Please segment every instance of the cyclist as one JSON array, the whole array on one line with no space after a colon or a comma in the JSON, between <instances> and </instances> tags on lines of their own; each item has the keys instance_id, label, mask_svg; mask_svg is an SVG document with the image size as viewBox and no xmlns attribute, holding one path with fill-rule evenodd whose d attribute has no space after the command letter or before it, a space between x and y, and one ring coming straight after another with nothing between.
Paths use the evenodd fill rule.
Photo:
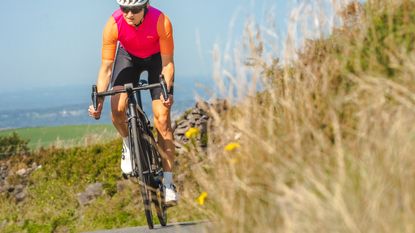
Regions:
<instances>
[{"instance_id":1,"label":"cyclist","mask_svg":"<svg viewBox=\"0 0 415 233\"><path fill-rule=\"evenodd\" d=\"M115 11L109 19L105 27L103 34L102 61L97 80L97 86L98 92L106 91L110 83L113 90L123 89L124 84L132 83L137 87L139 75L144 71L148 71L148 80L150 84L159 82L159 75L163 74L165 78L169 95L168 99L164 99L161 93L161 88L151 90L152 104L155 125L158 135L158 142L163 151L163 161L164 177L163 181L165 201L168 207L177 204L177 193L174 185L172 172L174 160L175 149L170 117L170 112L173 102L174 63L173 56L174 47L172 26L168 17L159 10L149 5L149 0L116 0L120 8ZM124 174L128 175L132 173L128 137L127 121L125 112L127 95L124 93L116 95L111 98L112 120L115 127L123 139L123 147L121 159L121 169ZM104 99L99 99L97 111L90 105L89 110L89 116L99 119L103 106Z\"/></svg>"}]
</instances>

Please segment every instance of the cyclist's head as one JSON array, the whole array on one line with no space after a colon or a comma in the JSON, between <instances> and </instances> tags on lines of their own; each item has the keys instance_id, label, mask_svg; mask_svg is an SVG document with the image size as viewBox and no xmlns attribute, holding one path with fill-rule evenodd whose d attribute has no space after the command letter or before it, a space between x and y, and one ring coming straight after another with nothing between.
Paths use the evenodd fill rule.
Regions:
<instances>
[{"instance_id":1,"label":"cyclist's head","mask_svg":"<svg viewBox=\"0 0 415 233\"><path fill-rule=\"evenodd\" d=\"M123 7L138 7L146 5L149 1L150 0L116 0L119 5Z\"/></svg>"},{"instance_id":2,"label":"cyclist's head","mask_svg":"<svg viewBox=\"0 0 415 233\"><path fill-rule=\"evenodd\" d=\"M120 6L121 11L123 12L123 16L127 23L132 26L137 26L141 23L143 18L145 14L146 9L148 5L149 0L117 0L117 2Z\"/></svg>"},{"instance_id":3,"label":"cyclist's head","mask_svg":"<svg viewBox=\"0 0 415 233\"><path fill-rule=\"evenodd\" d=\"M130 12L133 14L138 14L146 10L147 6L148 6L149 0L116 0L117 2L120 6L120 8L123 12L123 13L127 14Z\"/></svg>"}]
</instances>

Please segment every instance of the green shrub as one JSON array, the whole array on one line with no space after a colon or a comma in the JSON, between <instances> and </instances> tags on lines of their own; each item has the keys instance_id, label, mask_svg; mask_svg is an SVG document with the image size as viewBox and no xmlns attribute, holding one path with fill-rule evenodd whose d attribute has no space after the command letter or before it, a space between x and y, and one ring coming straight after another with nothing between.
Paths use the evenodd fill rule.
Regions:
<instances>
[{"instance_id":1,"label":"green shrub","mask_svg":"<svg viewBox=\"0 0 415 233\"><path fill-rule=\"evenodd\" d=\"M29 140L22 139L16 132L13 132L13 134L9 136L0 136L0 159L2 159L7 158L11 156L16 155L28 154L29 150L28 146Z\"/></svg>"}]
</instances>

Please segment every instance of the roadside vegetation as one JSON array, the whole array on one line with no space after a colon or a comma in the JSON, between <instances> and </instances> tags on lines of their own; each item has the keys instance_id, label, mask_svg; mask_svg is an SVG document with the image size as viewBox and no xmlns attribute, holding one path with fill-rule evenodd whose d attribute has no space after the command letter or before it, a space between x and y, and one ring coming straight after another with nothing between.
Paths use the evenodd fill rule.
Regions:
<instances>
[{"instance_id":1,"label":"roadside vegetation","mask_svg":"<svg viewBox=\"0 0 415 233\"><path fill-rule=\"evenodd\" d=\"M26 154L30 151L28 146L29 140L22 139L16 132L14 132L7 136L0 136L0 159L6 159L10 157L10 156L17 155Z\"/></svg>"},{"instance_id":2,"label":"roadside vegetation","mask_svg":"<svg viewBox=\"0 0 415 233\"><path fill-rule=\"evenodd\" d=\"M272 35L272 25L248 26L242 49L230 54L216 54L217 62L221 63L221 58L231 57L233 66L229 67L217 64L217 80L229 80L227 87L218 82L231 103L236 101L235 108L225 114L216 114L209 136L208 156L202 159L194 154L192 169L200 186L201 204L195 206L207 213L212 221L211 232L415 232L415 224L415 113L415 2L403 0L370 0L363 4L356 2L344 7L337 13L342 20L342 26L335 28L329 36L308 40L300 51L287 49L285 63L280 63L278 58L269 59L269 50L278 42L268 35ZM321 14L311 22L324 22ZM289 37L287 44L296 44L293 37ZM260 84L262 91L258 94L256 84ZM297 16L301 17L303 12L299 11Z\"/></svg>"},{"instance_id":3,"label":"roadside vegetation","mask_svg":"<svg viewBox=\"0 0 415 233\"><path fill-rule=\"evenodd\" d=\"M121 147L121 139L103 144L94 144L82 147L62 148L44 148L23 154L18 150L6 159L0 160L0 165L7 165L9 176L5 179L11 187L24 186L24 192L28 194L24 200L17 201L12 192L6 192L0 193L0 231L5 233L26 232L81 232L105 229L121 228L132 226L146 225L142 202L138 188L138 184L132 181L122 179L119 166ZM182 204L175 208L168 211L170 222L188 221L204 219L203 213L189 205L187 200L183 200ZM101 183L102 187L102 192L89 202L83 205L79 200L79 195L91 184ZM36 164L36 168L27 178L20 174L18 170L31 168L32 164ZM17 139L22 147L28 143L14 134L13 138ZM181 182L181 188L191 187L189 182ZM197 197L195 191L192 201ZM183 162L186 166L185 160L178 160ZM180 174L186 174L183 170Z\"/></svg>"}]
</instances>

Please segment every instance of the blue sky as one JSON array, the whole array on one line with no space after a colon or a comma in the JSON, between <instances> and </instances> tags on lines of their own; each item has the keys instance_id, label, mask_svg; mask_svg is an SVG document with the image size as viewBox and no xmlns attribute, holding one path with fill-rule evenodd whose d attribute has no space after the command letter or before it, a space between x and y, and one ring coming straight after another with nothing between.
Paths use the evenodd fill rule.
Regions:
<instances>
[{"instance_id":1,"label":"blue sky","mask_svg":"<svg viewBox=\"0 0 415 233\"><path fill-rule=\"evenodd\" d=\"M23 1L2 1L2 12L0 19L1 36L0 41L0 59L1 79L0 92L4 92L21 87L30 88L63 86L84 84L89 86L95 81L100 63L102 30L108 18L117 7L116 0L77 0L65 1L43 0L27 0ZM239 38L242 32L243 26L249 15L254 15L258 23L265 21L265 13L272 10L278 17L277 25L282 35L285 30L292 2L283 0L228 0L222 1L178 0L174 1L160 0L152 0L151 4L165 12L170 18L173 24L175 43L176 79L194 81L200 79L209 79L211 71L211 51L215 43L224 48L226 43Z\"/></svg>"}]
</instances>

